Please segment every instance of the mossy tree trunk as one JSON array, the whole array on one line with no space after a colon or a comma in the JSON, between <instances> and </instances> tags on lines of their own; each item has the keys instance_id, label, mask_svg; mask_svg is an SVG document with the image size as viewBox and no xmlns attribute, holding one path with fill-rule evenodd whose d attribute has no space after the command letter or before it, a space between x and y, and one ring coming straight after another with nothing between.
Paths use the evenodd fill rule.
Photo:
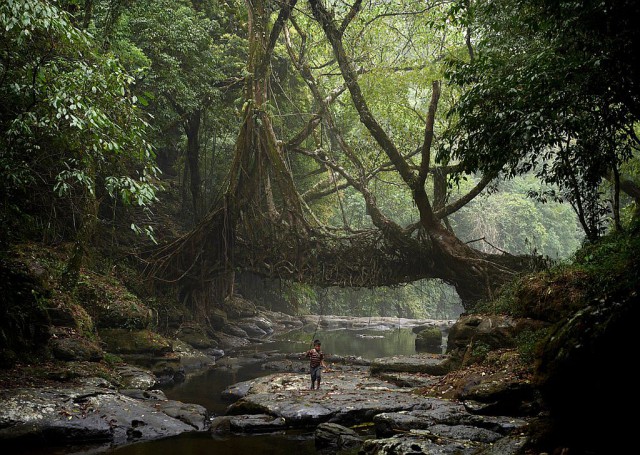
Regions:
<instances>
[{"instance_id":1,"label":"mossy tree trunk","mask_svg":"<svg viewBox=\"0 0 640 455\"><path fill-rule=\"evenodd\" d=\"M288 0L281 4L279 15L271 26L268 0L247 0L249 48L242 114L243 121L237 138L228 187L220 208L209 216L210 233L202 250L222 261L214 281L207 281L199 303L198 313L208 314L217 305L234 292L235 272L234 252L236 228L241 218L255 210L266 210L273 221L280 217L273 202L271 180L275 181L281 198L290 209L287 214L291 224L301 223L297 215L302 212L298 195L295 189L292 176L284 160L282 147L278 143L267 108L269 97L270 60L278 38L297 0Z\"/></svg>"},{"instance_id":2,"label":"mossy tree trunk","mask_svg":"<svg viewBox=\"0 0 640 455\"><path fill-rule=\"evenodd\" d=\"M62 275L62 283L64 287L70 290L74 289L78 282L83 263L88 251L97 226L98 218L99 201L97 200L95 188L95 166L91 165L88 180L91 182L89 187L85 189L81 224L76 236L70 256Z\"/></svg>"}]
</instances>

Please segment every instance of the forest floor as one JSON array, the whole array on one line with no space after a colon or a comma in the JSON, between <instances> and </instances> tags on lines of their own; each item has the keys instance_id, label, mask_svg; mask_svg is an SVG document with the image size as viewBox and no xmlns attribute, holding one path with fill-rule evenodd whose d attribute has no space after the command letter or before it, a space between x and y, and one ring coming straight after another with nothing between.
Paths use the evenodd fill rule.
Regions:
<instances>
[{"instance_id":1,"label":"forest floor","mask_svg":"<svg viewBox=\"0 0 640 455\"><path fill-rule=\"evenodd\" d=\"M471 386L490 379L504 383L531 383L533 379L533 364L522 361L513 350L503 349L492 352L483 362L464 366L436 379L430 386L421 389L421 393L428 396L451 399L458 399ZM504 360L511 359L511 361Z\"/></svg>"}]
</instances>

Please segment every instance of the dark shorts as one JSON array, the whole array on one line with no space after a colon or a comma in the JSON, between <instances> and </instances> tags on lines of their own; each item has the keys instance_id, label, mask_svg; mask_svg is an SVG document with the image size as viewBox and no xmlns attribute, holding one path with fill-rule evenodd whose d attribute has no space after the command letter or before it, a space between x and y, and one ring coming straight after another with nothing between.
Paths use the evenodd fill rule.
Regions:
<instances>
[{"instance_id":1,"label":"dark shorts","mask_svg":"<svg viewBox=\"0 0 640 455\"><path fill-rule=\"evenodd\" d=\"M321 372L322 366L318 366L316 367L311 367L310 371L311 375L311 381L318 380L321 378Z\"/></svg>"}]
</instances>

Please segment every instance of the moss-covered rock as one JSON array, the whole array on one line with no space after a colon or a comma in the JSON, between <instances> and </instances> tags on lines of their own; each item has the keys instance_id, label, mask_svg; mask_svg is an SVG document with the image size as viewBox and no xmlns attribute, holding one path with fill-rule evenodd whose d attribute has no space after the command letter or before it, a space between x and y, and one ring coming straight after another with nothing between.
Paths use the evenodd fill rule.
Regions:
<instances>
[{"instance_id":1,"label":"moss-covered rock","mask_svg":"<svg viewBox=\"0 0 640 455\"><path fill-rule=\"evenodd\" d=\"M63 300L55 303L55 306L48 306L46 310L50 318L51 324L56 327L64 327L76 331L79 335L87 338L93 340L96 334L93 320L86 310L80 305L70 300Z\"/></svg>"},{"instance_id":2,"label":"moss-covered rock","mask_svg":"<svg viewBox=\"0 0 640 455\"><path fill-rule=\"evenodd\" d=\"M92 317L96 326L100 328L145 329L151 325L153 318L153 312L138 298L129 292L118 282L109 277L101 276L94 274L83 274L77 286L76 294L79 301L87 310Z\"/></svg>"},{"instance_id":3,"label":"moss-covered rock","mask_svg":"<svg viewBox=\"0 0 640 455\"><path fill-rule=\"evenodd\" d=\"M68 361L92 361L96 362L103 359L104 352L96 343L80 336L65 336L63 337L57 337L49 339L49 348L51 352L56 359Z\"/></svg>"},{"instance_id":4,"label":"moss-covered rock","mask_svg":"<svg viewBox=\"0 0 640 455\"><path fill-rule=\"evenodd\" d=\"M506 315L484 314L486 315L475 314L471 315L463 315L451 328L448 335L447 352L452 356L452 362L465 365L482 361L489 352L495 349L516 347L518 335L526 331L538 330L548 326L548 323L525 318L516 318Z\"/></svg>"},{"instance_id":5,"label":"moss-covered rock","mask_svg":"<svg viewBox=\"0 0 640 455\"><path fill-rule=\"evenodd\" d=\"M419 332L416 337L415 343L416 351L421 352L434 352L438 353L441 352L442 346L442 333L439 327L428 327Z\"/></svg>"},{"instance_id":6,"label":"moss-covered rock","mask_svg":"<svg viewBox=\"0 0 640 455\"><path fill-rule=\"evenodd\" d=\"M172 351L172 345L170 341L158 333L148 330L107 329L101 329L99 332L100 338L106 343L106 351L120 355L147 354L154 356L162 355Z\"/></svg>"},{"instance_id":7,"label":"moss-covered rock","mask_svg":"<svg viewBox=\"0 0 640 455\"><path fill-rule=\"evenodd\" d=\"M217 342L209 337L205 328L195 323L186 323L181 325L176 334L176 338L185 342L191 346L198 349L208 349L217 347Z\"/></svg>"},{"instance_id":8,"label":"moss-covered rock","mask_svg":"<svg viewBox=\"0 0 640 455\"><path fill-rule=\"evenodd\" d=\"M257 315L257 310L255 304L237 295L233 295L224 300L223 309L230 319L238 319L250 317Z\"/></svg>"}]
</instances>

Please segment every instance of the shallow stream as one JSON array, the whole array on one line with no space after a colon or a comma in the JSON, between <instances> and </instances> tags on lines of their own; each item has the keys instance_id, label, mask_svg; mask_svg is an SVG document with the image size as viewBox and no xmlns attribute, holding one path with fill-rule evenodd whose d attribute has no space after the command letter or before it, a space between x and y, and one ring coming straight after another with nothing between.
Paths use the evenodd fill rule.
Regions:
<instances>
[{"instance_id":1,"label":"shallow stream","mask_svg":"<svg viewBox=\"0 0 640 455\"><path fill-rule=\"evenodd\" d=\"M314 336L322 341L322 348L327 356L357 356L367 359L397 355L410 355L415 353L415 335L410 328L398 328L387 330L364 329L360 330L343 329L331 330L309 329L289 332L282 336L281 340L265 343L233 351L217 366L177 386L164 390L169 399L201 404L214 414L223 414L229 403L221 399L221 392L230 385L242 381L273 373L273 371L262 369L262 362L256 361L243 364L247 360L269 352L294 353L302 353L311 347ZM314 446L313 434L310 430L305 432L290 432L267 435L233 436L222 439L214 439L207 433L198 433L183 435L179 437L121 447L108 452L120 455L159 455L180 453L199 454L223 453L227 455L244 454L287 455L294 453L300 455L317 453Z\"/></svg>"},{"instance_id":2,"label":"shallow stream","mask_svg":"<svg viewBox=\"0 0 640 455\"><path fill-rule=\"evenodd\" d=\"M203 405L213 415L222 415L230 403L222 399L221 392L231 384L274 373L274 370L262 369L262 364L270 359L270 353L303 353L310 348L313 338L322 340L322 348L327 356L353 356L371 360L375 358L397 355L410 355L415 353L415 335L410 328L397 328L382 330L376 328L319 330L315 327L308 328L286 333L280 339L230 351L215 367L189 378L183 383L163 390L169 399ZM214 454L221 453L228 455L289 455L293 453L297 455L317 454L313 438L313 430L309 429L261 435L237 435L216 439L208 432L184 434L176 437L118 447L104 452L104 448L93 450L54 452L48 453L104 453L122 455Z\"/></svg>"},{"instance_id":3,"label":"shallow stream","mask_svg":"<svg viewBox=\"0 0 640 455\"><path fill-rule=\"evenodd\" d=\"M230 403L221 399L221 392L231 384L274 373L275 371L262 369L263 362L254 359L264 353L278 352L283 353L303 353L310 348L314 336L322 341L322 349L326 357L335 356L355 356L371 360L375 358L397 355L410 355L415 353L415 334L408 328L397 328L389 330L355 330L347 329L308 331L302 330L286 333L281 340L260 344L230 352L228 356L222 359L217 366L175 387L165 390L168 399L200 404L216 415L222 414Z\"/></svg>"}]
</instances>

